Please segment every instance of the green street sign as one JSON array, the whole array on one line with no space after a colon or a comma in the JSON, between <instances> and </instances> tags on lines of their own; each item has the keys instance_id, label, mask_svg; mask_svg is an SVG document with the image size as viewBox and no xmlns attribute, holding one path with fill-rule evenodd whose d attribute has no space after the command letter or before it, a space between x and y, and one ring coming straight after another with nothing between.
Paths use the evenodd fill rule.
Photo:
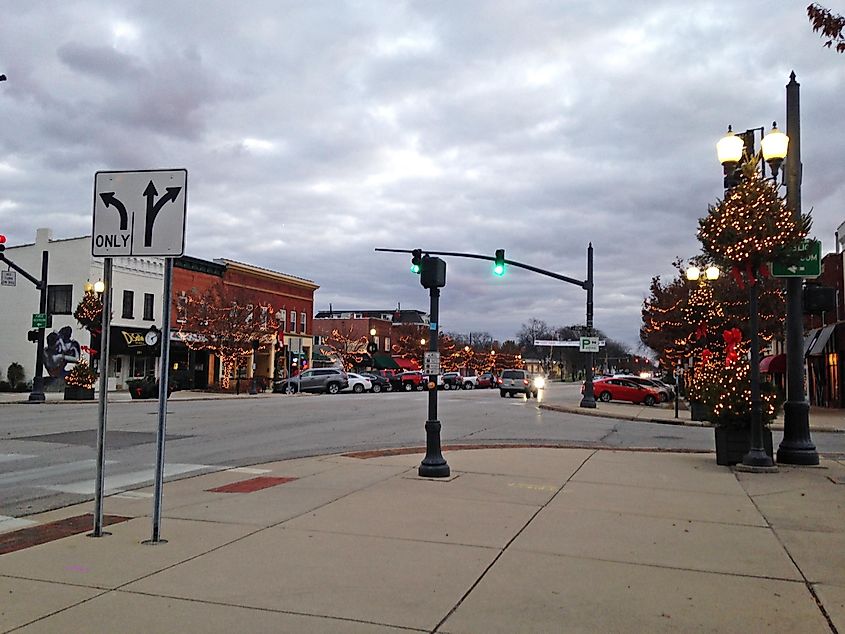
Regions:
<instances>
[{"instance_id":1,"label":"green street sign","mask_svg":"<svg viewBox=\"0 0 845 634\"><path fill-rule=\"evenodd\" d=\"M44 313L36 313L32 315L32 328L44 328L48 326L48 315Z\"/></svg>"},{"instance_id":2,"label":"green street sign","mask_svg":"<svg viewBox=\"0 0 845 634\"><path fill-rule=\"evenodd\" d=\"M792 264L786 264L775 262L772 265L772 274L774 277L785 278L795 277L800 278L815 278L819 276L821 272L821 242L817 240L804 240L800 246L796 249L796 254L801 258Z\"/></svg>"}]
</instances>

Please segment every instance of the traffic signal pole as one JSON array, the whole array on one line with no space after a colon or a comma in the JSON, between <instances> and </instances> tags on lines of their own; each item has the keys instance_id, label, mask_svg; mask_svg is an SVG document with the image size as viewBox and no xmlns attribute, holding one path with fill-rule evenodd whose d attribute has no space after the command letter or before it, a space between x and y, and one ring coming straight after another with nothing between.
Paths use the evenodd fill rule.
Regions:
<instances>
[{"instance_id":1,"label":"traffic signal pole","mask_svg":"<svg viewBox=\"0 0 845 634\"><path fill-rule=\"evenodd\" d=\"M3 247L0 251L0 261L5 262L11 268L20 273L27 279L40 291L39 304L39 313L45 314L47 309L48 271L49 254L47 250L42 251L42 263L41 278L37 279L5 256ZM35 368L32 390L27 401L38 403L45 401L43 371L44 332L44 328L37 328L38 333Z\"/></svg>"},{"instance_id":2,"label":"traffic signal pole","mask_svg":"<svg viewBox=\"0 0 845 634\"><path fill-rule=\"evenodd\" d=\"M438 402L437 374L428 376L429 385L428 402L428 417L425 424L426 438L426 455L419 466L418 475L422 477L450 477L450 468L442 454L441 443L441 424L438 418L437 406ZM433 286L430 290L430 310L429 351L434 353L438 352L439 344L439 305L440 289Z\"/></svg>"},{"instance_id":3,"label":"traffic signal pole","mask_svg":"<svg viewBox=\"0 0 845 634\"><path fill-rule=\"evenodd\" d=\"M427 257L432 255L457 257L490 261L494 262L497 268L501 264L521 268L574 285L579 286L587 292L586 311L586 326L588 330L588 337L593 335L593 297L594 293L593 272L593 250L592 243L589 243L587 251L587 280L579 280L530 265L510 260L504 259L504 250L497 250L496 257L470 253L433 251L421 249L410 250L406 249L376 248L376 252L411 253L416 261L418 254L425 253ZM588 352L584 391L584 395L580 403L580 407L589 408L595 408L596 404L594 396L593 377L593 353ZM496 275L500 274L496 269Z\"/></svg>"}]
</instances>

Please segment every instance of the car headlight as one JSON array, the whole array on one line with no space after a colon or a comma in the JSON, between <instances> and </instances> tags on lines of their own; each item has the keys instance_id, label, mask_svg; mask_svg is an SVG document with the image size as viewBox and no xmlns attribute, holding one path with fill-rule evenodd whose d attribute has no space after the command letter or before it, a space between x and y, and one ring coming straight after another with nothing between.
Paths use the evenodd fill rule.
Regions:
<instances>
[{"instance_id":1,"label":"car headlight","mask_svg":"<svg viewBox=\"0 0 845 634\"><path fill-rule=\"evenodd\" d=\"M545 386L545 381L544 377L535 377L533 382L535 387L539 389L543 389Z\"/></svg>"}]
</instances>

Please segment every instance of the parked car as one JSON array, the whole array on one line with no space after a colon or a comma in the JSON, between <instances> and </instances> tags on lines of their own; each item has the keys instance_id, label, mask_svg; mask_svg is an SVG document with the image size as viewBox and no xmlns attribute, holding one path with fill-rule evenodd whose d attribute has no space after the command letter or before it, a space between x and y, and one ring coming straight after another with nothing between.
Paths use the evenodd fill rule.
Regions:
<instances>
[{"instance_id":1,"label":"parked car","mask_svg":"<svg viewBox=\"0 0 845 634\"><path fill-rule=\"evenodd\" d=\"M368 373L361 373L362 376L370 380L372 384L371 391L374 393L378 393L383 391L388 392L392 391L393 387L389 379L381 375L367 372Z\"/></svg>"},{"instance_id":2,"label":"parked car","mask_svg":"<svg viewBox=\"0 0 845 634\"><path fill-rule=\"evenodd\" d=\"M463 388L463 377L457 372L448 372L441 375L438 380L438 387L445 390L455 390Z\"/></svg>"},{"instance_id":3,"label":"parked car","mask_svg":"<svg viewBox=\"0 0 845 634\"><path fill-rule=\"evenodd\" d=\"M349 385L348 374L339 368L315 368L304 371L295 376L278 381L274 385L273 391L291 394L299 391L306 392L324 392L330 394L337 394Z\"/></svg>"},{"instance_id":4,"label":"parked car","mask_svg":"<svg viewBox=\"0 0 845 634\"><path fill-rule=\"evenodd\" d=\"M348 379L348 386L341 391L351 391L357 394L372 390L373 384L370 379L361 375L354 373L347 373Z\"/></svg>"},{"instance_id":5,"label":"parked car","mask_svg":"<svg viewBox=\"0 0 845 634\"><path fill-rule=\"evenodd\" d=\"M669 388L658 381L653 379L641 377L633 375L616 375L615 378L624 378L644 386L651 387L658 391L659 397L658 402L662 403L674 398L674 391Z\"/></svg>"},{"instance_id":6,"label":"parked car","mask_svg":"<svg viewBox=\"0 0 845 634\"><path fill-rule=\"evenodd\" d=\"M478 376L473 374L463 374L462 377L462 388L466 390L474 389L477 385L478 380Z\"/></svg>"},{"instance_id":7,"label":"parked car","mask_svg":"<svg viewBox=\"0 0 845 634\"><path fill-rule=\"evenodd\" d=\"M525 394L527 398L537 397L538 389L533 383L529 374L526 370L516 369L507 369L502 372L499 387L501 397L512 396L516 394Z\"/></svg>"},{"instance_id":8,"label":"parked car","mask_svg":"<svg viewBox=\"0 0 845 634\"><path fill-rule=\"evenodd\" d=\"M398 389L406 391L421 391L426 389L428 377L420 371L406 371L394 376L391 380L393 384L394 389Z\"/></svg>"},{"instance_id":9,"label":"parked car","mask_svg":"<svg viewBox=\"0 0 845 634\"><path fill-rule=\"evenodd\" d=\"M628 378L614 377L600 379L593 381L593 390L596 399L606 403L612 400L628 401L633 403L651 406L659 401L660 395L655 388L632 381ZM585 389L582 383L581 394Z\"/></svg>"},{"instance_id":10,"label":"parked car","mask_svg":"<svg viewBox=\"0 0 845 634\"><path fill-rule=\"evenodd\" d=\"M496 378L491 372L486 372L478 377L475 387L480 389L483 388L492 388L497 387L497 383Z\"/></svg>"}]
</instances>

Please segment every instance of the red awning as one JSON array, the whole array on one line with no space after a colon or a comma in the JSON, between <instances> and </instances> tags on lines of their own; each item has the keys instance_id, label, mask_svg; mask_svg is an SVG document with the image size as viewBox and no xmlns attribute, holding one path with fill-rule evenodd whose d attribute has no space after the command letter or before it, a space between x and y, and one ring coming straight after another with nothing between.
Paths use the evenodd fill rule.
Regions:
<instances>
[{"instance_id":1,"label":"red awning","mask_svg":"<svg viewBox=\"0 0 845 634\"><path fill-rule=\"evenodd\" d=\"M393 359L399 367L403 370L415 371L420 369L419 364L415 360L411 359L406 359L398 357L393 357Z\"/></svg>"},{"instance_id":2,"label":"red awning","mask_svg":"<svg viewBox=\"0 0 845 634\"><path fill-rule=\"evenodd\" d=\"M761 373L775 373L782 374L786 372L786 354L777 354L779 355L770 356L763 358L760 362L759 369Z\"/></svg>"}]
</instances>

